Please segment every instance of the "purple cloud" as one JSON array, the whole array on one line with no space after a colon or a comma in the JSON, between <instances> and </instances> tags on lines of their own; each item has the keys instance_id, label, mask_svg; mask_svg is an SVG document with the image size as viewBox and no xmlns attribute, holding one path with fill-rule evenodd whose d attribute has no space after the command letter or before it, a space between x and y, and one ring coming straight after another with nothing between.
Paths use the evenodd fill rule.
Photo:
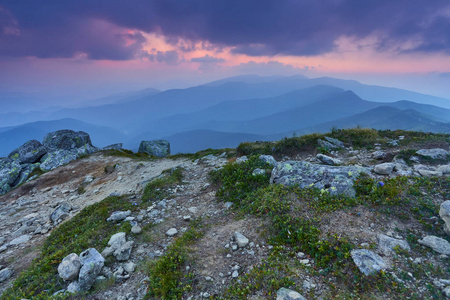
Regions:
<instances>
[{"instance_id":1,"label":"purple cloud","mask_svg":"<svg viewBox=\"0 0 450 300\"><path fill-rule=\"evenodd\" d=\"M169 42L186 52L195 50L195 42L207 41L210 48L233 47L233 52L254 56L267 55L315 55L334 51L337 38L345 35L360 38L372 35L379 35L378 50L382 50L392 45L412 40L421 41L407 51L416 52L444 52L450 55L450 3L446 0L376 0L327 0L321 1L299 0L261 0L257 1L243 0L217 0L213 1L195 0L135 0L131 2L116 0L39 1L29 0L0 0L0 56L71 57L82 51L91 59L127 60L140 55L145 38L139 32L156 32L165 35ZM95 22L112 25L103 28ZM129 36L124 35L130 30L134 33ZM180 40L187 41L181 44Z\"/></svg>"},{"instance_id":2,"label":"purple cloud","mask_svg":"<svg viewBox=\"0 0 450 300\"><path fill-rule=\"evenodd\" d=\"M207 54L208 55L206 55L202 57L196 57L191 59L191 62L208 63L220 63L225 62L225 59L221 58L214 57Z\"/></svg>"}]
</instances>

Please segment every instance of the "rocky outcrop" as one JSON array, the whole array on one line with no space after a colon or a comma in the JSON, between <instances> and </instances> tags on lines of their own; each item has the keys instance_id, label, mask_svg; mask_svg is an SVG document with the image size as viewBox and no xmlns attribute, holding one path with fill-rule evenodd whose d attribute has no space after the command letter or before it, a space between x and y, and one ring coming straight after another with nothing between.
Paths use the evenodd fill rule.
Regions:
<instances>
[{"instance_id":1,"label":"rocky outcrop","mask_svg":"<svg viewBox=\"0 0 450 300\"><path fill-rule=\"evenodd\" d=\"M164 140L155 140L151 141L142 141L140 144L138 152L141 153L146 153L153 156L160 157L165 157L169 155L170 155L170 144L168 141Z\"/></svg>"},{"instance_id":2,"label":"rocky outcrop","mask_svg":"<svg viewBox=\"0 0 450 300\"><path fill-rule=\"evenodd\" d=\"M81 131L77 132L70 130L61 130L49 133L45 136L43 140L43 144L46 148L56 150L56 149L67 150L72 150L77 149L81 147L93 147L89 135L85 132Z\"/></svg>"},{"instance_id":3,"label":"rocky outcrop","mask_svg":"<svg viewBox=\"0 0 450 300\"><path fill-rule=\"evenodd\" d=\"M285 161L287 162L278 163L272 172L271 183L276 183L291 186L297 185L301 188L315 187L327 191L332 195L343 194L352 197L354 197L356 193L353 187L353 183L361 173L370 173L370 169L356 166L344 166L340 167L334 166L328 166L312 164L305 161Z\"/></svg>"},{"instance_id":4,"label":"rocky outcrop","mask_svg":"<svg viewBox=\"0 0 450 300\"><path fill-rule=\"evenodd\" d=\"M37 140L30 140L21 146L10 153L8 157L15 160L20 164L25 164L27 163L32 164L37 162L47 153L47 149Z\"/></svg>"},{"instance_id":5,"label":"rocky outcrop","mask_svg":"<svg viewBox=\"0 0 450 300\"><path fill-rule=\"evenodd\" d=\"M10 153L8 158L0 159L0 195L6 193L15 187L27 181L35 170L39 168L45 172L49 171L66 164L84 155L94 153L100 149L94 147L88 134L81 131L77 132L70 130L61 130L47 134L44 138L43 144L36 140L30 140ZM122 148L118 144L109 146L115 148Z\"/></svg>"},{"instance_id":6,"label":"rocky outcrop","mask_svg":"<svg viewBox=\"0 0 450 300\"><path fill-rule=\"evenodd\" d=\"M0 159L0 194L4 194L10 191L13 187L17 185L21 169L20 163L12 159L8 158L6 159Z\"/></svg>"}]
</instances>

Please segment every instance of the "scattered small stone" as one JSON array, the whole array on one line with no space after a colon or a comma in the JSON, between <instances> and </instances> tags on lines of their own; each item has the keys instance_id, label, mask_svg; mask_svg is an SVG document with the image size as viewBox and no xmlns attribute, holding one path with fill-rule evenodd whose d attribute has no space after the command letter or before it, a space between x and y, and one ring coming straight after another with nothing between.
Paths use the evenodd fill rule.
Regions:
<instances>
[{"instance_id":1,"label":"scattered small stone","mask_svg":"<svg viewBox=\"0 0 450 300\"><path fill-rule=\"evenodd\" d=\"M50 216L50 220L56 224L57 223L61 220L63 220L69 216L69 212L71 209L71 205L67 202L62 202L55 210Z\"/></svg>"},{"instance_id":2,"label":"scattered small stone","mask_svg":"<svg viewBox=\"0 0 450 300\"><path fill-rule=\"evenodd\" d=\"M341 164L342 162L338 159L325 155L321 154L317 154L316 158L322 162L322 163L333 166Z\"/></svg>"},{"instance_id":3,"label":"scattered small stone","mask_svg":"<svg viewBox=\"0 0 450 300\"><path fill-rule=\"evenodd\" d=\"M261 175L264 175L266 173L264 169L260 169L258 168L256 169L252 172L253 177L254 176Z\"/></svg>"},{"instance_id":4,"label":"scattered small stone","mask_svg":"<svg viewBox=\"0 0 450 300\"><path fill-rule=\"evenodd\" d=\"M129 262L125 264L124 265L124 270L129 273L131 273L135 271L136 267L136 266L133 262Z\"/></svg>"},{"instance_id":5,"label":"scattered small stone","mask_svg":"<svg viewBox=\"0 0 450 300\"><path fill-rule=\"evenodd\" d=\"M131 232L135 234L140 234L142 232L142 228L140 226L136 225L131 228Z\"/></svg>"},{"instance_id":6,"label":"scattered small stone","mask_svg":"<svg viewBox=\"0 0 450 300\"><path fill-rule=\"evenodd\" d=\"M232 207L234 203L232 202L225 202L224 206L225 206L226 209L228 209Z\"/></svg>"},{"instance_id":7,"label":"scattered small stone","mask_svg":"<svg viewBox=\"0 0 450 300\"><path fill-rule=\"evenodd\" d=\"M116 259L120 261L125 261L129 259L131 254L131 251L133 247L134 243L134 241L128 241L115 250L113 254Z\"/></svg>"},{"instance_id":8,"label":"scattered small stone","mask_svg":"<svg viewBox=\"0 0 450 300\"><path fill-rule=\"evenodd\" d=\"M260 155L259 159L273 166L274 166L278 163L277 162L273 157L274 156L268 155Z\"/></svg>"},{"instance_id":9,"label":"scattered small stone","mask_svg":"<svg viewBox=\"0 0 450 300\"><path fill-rule=\"evenodd\" d=\"M374 167L374 172L381 175L387 175L391 174L394 170L395 164L393 163L381 163L383 164L379 164Z\"/></svg>"},{"instance_id":10,"label":"scattered small stone","mask_svg":"<svg viewBox=\"0 0 450 300\"><path fill-rule=\"evenodd\" d=\"M198 208L196 207L189 207L188 210L190 212L193 214L196 214L198 212Z\"/></svg>"},{"instance_id":11,"label":"scattered small stone","mask_svg":"<svg viewBox=\"0 0 450 300\"><path fill-rule=\"evenodd\" d=\"M235 269L232 273L231 277L233 278L237 278L239 275L238 271L236 270Z\"/></svg>"},{"instance_id":12,"label":"scattered small stone","mask_svg":"<svg viewBox=\"0 0 450 300\"><path fill-rule=\"evenodd\" d=\"M277 296L276 300L306 300L306 298L304 297L299 293L295 291L285 288L280 288L277 292Z\"/></svg>"},{"instance_id":13,"label":"scattered small stone","mask_svg":"<svg viewBox=\"0 0 450 300\"><path fill-rule=\"evenodd\" d=\"M186 221L190 221L191 220L191 216L189 215L185 215L187 216L183 216L183 220Z\"/></svg>"},{"instance_id":14,"label":"scattered small stone","mask_svg":"<svg viewBox=\"0 0 450 300\"><path fill-rule=\"evenodd\" d=\"M79 272L81 268L81 263L79 257L76 253L71 253L62 260L58 267L58 273L61 278L66 281L70 281L76 279L78 276Z\"/></svg>"},{"instance_id":15,"label":"scattered small stone","mask_svg":"<svg viewBox=\"0 0 450 300\"><path fill-rule=\"evenodd\" d=\"M385 269L386 265L380 256L369 250L365 249L356 249L351 251L351 255L353 260L361 272L367 276Z\"/></svg>"},{"instance_id":16,"label":"scattered small stone","mask_svg":"<svg viewBox=\"0 0 450 300\"><path fill-rule=\"evenodd\" d=\"M123 220L128 217L131 213L131 211L129 210L127 211L119 211L113 212L109 218L108 217L107 221L115 222L118 222Z\"/></svg>"},{"instance_id":17,"label":"scattered small stone","mask_svg":"<svg viewBox=\"0 0 450 300\"><path fill-rule=\"evenodd\" d=\"M171 237L175 236L178 232L179 231L175 228L170 228L172 229L169 229L166 233L167 236Z\"/></svg>"},{"instance_id":18,"label":"scattered small stone","mask_svg":"<svg viewBox=\"0 0 450 300\"><path fill-rule=\"evenodd\" d=\"M241 163L248 161L248 160L247 156L241 156L243 157L239 157L236 159L236 163L240 164Z\"/></svg>"},{"instance_id":19,"label":"scattered small stone","mask_svg":"<svg viewBox=\"0 0 450 300\"><path fill-rule=\"evenodd\" d=\"M245 237L245 236L238 232L235 232L234 234L234 238L236 242L240 248L243 248L248 245L249 241L249 239Z\"/></svg>"}]
</instances>

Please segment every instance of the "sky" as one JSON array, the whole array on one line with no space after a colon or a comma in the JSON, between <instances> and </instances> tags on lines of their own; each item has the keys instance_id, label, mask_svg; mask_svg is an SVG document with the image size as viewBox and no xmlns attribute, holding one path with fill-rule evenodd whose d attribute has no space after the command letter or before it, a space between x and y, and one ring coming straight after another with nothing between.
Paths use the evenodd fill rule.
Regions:
<instances>
[{"instance_id":1,"label":"sky","mask_svg":"<svg viewBox=\"0 0 450 300\"><path fill-rule=\"evenodd\" d=\"M61 104L150 87L161 89L191 86L230 76L248 74L271 75L289 75L300 74L310 77L329 76L357 80L364 83L404 88L424 93L450 98L450 0L242 0L79 0L75 1L57 0L0 0L0 93L36 93L47 99L58 99Z\"/></svg>"}]
</instances>

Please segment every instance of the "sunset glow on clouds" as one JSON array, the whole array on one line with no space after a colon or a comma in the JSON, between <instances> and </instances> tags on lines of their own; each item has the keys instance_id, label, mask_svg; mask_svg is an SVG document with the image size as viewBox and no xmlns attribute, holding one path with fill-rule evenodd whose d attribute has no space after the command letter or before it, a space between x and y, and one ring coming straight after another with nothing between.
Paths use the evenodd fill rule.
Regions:
<instances>
[{"instance_id":1,"label":"sunset glow on clouds","mask_svg":"<svg viewBox=\"0 0 450 300\"><path fill-rule=\"evenodd\" d=\"M0 0L0 73L1 87L19 89L39 77L40 88L49 87L54 80L65 86L75 81L79 86L94 87L96 83L104 88L107 81L122 83L122 88L164 87L163 81L181 82L183 78L190 77L184 84L193 84L228 76L247 73L276 74L304 74L308 76L342 76L357 79L362 74L376 82L376 78L411 76L417 79L421 76L444 82L446 73L450 72L450 3L445 0L426 1L422 0L370 1L350 0L304 1L229 1L171 0L151 1L137 0L132 2L99 0L61 1L28 1ZM434 94L450 97L450 89L443 84Z\"/></svg>"}]
</instances>

